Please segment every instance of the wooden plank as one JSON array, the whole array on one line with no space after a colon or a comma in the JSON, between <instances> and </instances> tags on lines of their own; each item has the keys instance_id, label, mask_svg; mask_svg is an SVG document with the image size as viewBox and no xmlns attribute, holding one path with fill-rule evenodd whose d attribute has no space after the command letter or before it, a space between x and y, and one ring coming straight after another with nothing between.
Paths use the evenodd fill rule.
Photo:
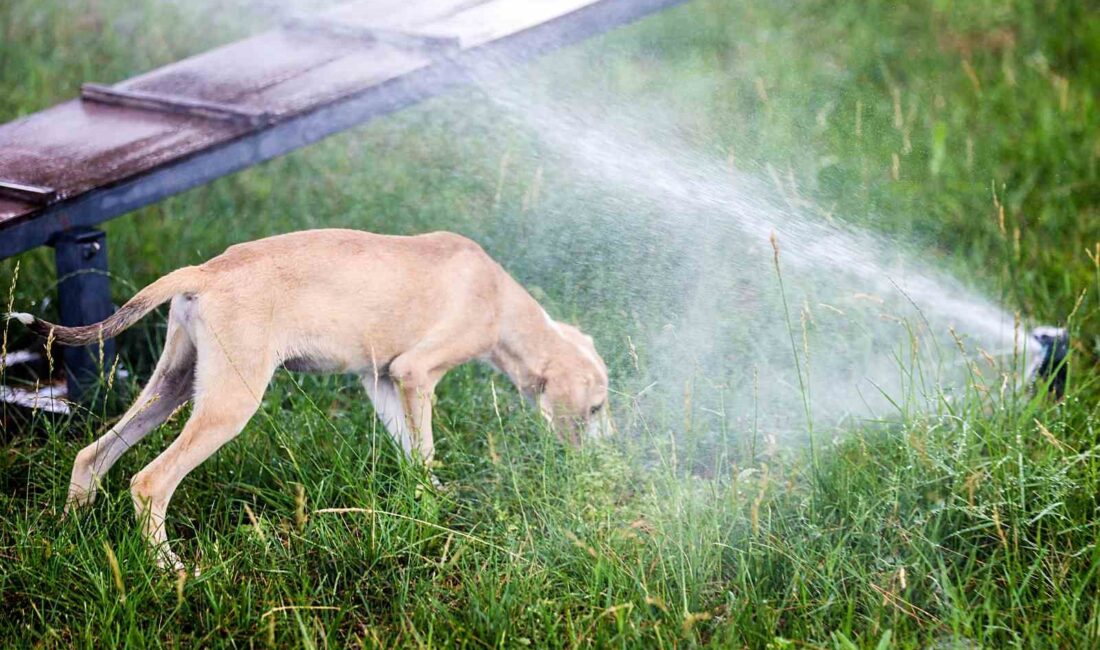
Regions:
<instances>
[{"instance_id":1,"label":"wooden plank","mask_svg":"<svg viewBox=\"0 0 1100 650\"><path fill-rule=\"evenodd\" d=\"M417 27L417 33L438 37L449 36L459 38L463 48L472 48L523 31L573 12L592 4L592 0L491 0L431 21Z\"/></svg>"},{"instance_id":2,"label":"wooden plank","mask_svg":"<svg viewBox=\"0 0 1100 650\"><path fill-rule=\"evenodd\" d=\"M245 124L251 126L259 126L271 120L271 116L268 112L236 107L220 103L135 90L127 90L91 83L84 83L81 87L81 98L86 101L93 101L104 104L156 111Z\"/></svg>"},{"instance_id":3,"label":"wooden plank","mask_svg":"<svg viewBox=\"0 0 1100 650\"><path fill-rule=\"evenodd\" d=\"M476 6L488 0L433 0L428 2L413 0L360 0L339 5L321 14L328 20L355 26L385 28L401 31L410 30Z\"/></svg>"},{"instance_id":4,"label":"wooden plank","mask_svg":"<svg viewBox=\"0 0 1100 650\"><path fill-rule=\"evenodd\" d=\"M354 30L363 33L378 32L404 35L412 40L452 42L463 48L475 47L501 37L517 33L593 4L597 0L449 0L445 2L429 3L379 2L375 0L345 4L321 16L325 23L344 25L345 30Z\"/></svg>"},{"instance_id":5,"label":"wooden plank","mask_svg":"<svg viewBox=\"0 0 1100 650\"><path fill-rule=\"evenodd\" d=\"M461 42L457 37L419 34L414 32L382 27L354 25L322 18L310 19L296 18L287 21L286 27L295 30L315 31L326 35L358 41L374 43L385 43L405 50L417 50L430 55L447 54L458 50Z\"/></svg>"},{"instance_id":6,"label":"wooden plank","mask_svg":"<svg viewBox=\"0 0 1100 650\"><path fill-rule=\"evenodd\" d=\"M22 184L54 188L59 201L95 188L108 185L124 177L169 161L245 132L249 127L188 117L102 105L77 100L64 103L0 126L0 177ZM0 232L13 221L35 213L39 208L28 201L0 201Z\"/></svg>"},{"instance_id":7,"label":"wooden plank","mask_svg":"<svg viewBox=\"0 0 1100 650\"><path fill-rule=\"evenodd\" d=\"M113 91L134 98L133 103L69 102L0 126L0 177L19 184L57 188L58 199L77 195L239 136L264 123L323 105L430 64L430 56L403 51L389 44L367 43L351 47L324 37L289 35L279 30L188 59L122 83L102 93L92 86L96 99ZM0 203L0 226L34 213L36 205L23 196L5 195ZM205 115L188 114L191 109L165 112L147 109L172 105L188 106ZM225 115L240 114L246 118L211 122L208 117L219 109ZM269 48L282 48L283 56L267 55Z\"/></svg>"},{"instance_id":8,"label":"wooden plank","mask_svg":"<svg viewBox=\"0 0 1100 650\"><path fill-rule=\"evenodd\" d=\"M0 180L0 197L9 199L24 203L30 203L36 205L44 205L53 201L56 197L56 192L53 188L31 185L5 180Z\"/></svg>"},{"instance_id":9,"label":"wooden plank","mask_svg":"<svg viewBox=\"0 0 1100 650\"><path fill-rule=\"evenodd\" d=\"M39 206L35 203L21 200L0 195L0 229L2 229L7 214L9 219L14 215L21 215L30 213L36 210Z\"/></svg>"},{"instance_id":10,"label":"wooden plank","mask_svg":"<svg viewBox=\"0 0 1100 650\"><path fill-rule=\"evenodd\" d=\"M115 88L222 104L241 110L263 110L273 115L271 123L259 127L89 102L69 102L0 126L0 176L18 183L56 188L58 201L46 207L0 197L0 259L42 244L63 229L90 226L203 183L285 153L371 119L435 95L493 71L506 61L518 62L609 29L684 0L374 0L341 8L361 23L414 33L461 39L462 49L443 58L381 42L359 43L340 38L281 29L237 42L117 84ZM367 6L393 9L389 13L355 14Z\"/></svg>"},{"instance_id":11,"label":"wooden plank","mask_svg":"<svg viewBox=\"0 0 1100 650\"><path fill-rule=\"evenodd\" d=\"M182 149L202 146L236 132L232 126L196 124L191 120L145 112L130 112L100 105L71 101L0 127L0 175L22 183L56 188L59 200L105 184L131 171L171 159ZM0 225L11 219L29 213L27 204L0 204Z\"/></svg>"},{"instance_id":12,"label":"wooden plank","mask_svg":"<svg viewBox=\"0 0 1100 650\"><path fill-rule=\"evenodd\" d=\"M347 93L357 91L430 63L430 58L420 53L405 51L383 43L337 39L320 32L289 29L279 29L192 57L118 84L117 88L183 97L265 112L278 117L293 114ZM302 90L311 85L326 90L302 94ZM297 89L285 96L279 91L292 85Z\"/></svg>"}]
</instances>

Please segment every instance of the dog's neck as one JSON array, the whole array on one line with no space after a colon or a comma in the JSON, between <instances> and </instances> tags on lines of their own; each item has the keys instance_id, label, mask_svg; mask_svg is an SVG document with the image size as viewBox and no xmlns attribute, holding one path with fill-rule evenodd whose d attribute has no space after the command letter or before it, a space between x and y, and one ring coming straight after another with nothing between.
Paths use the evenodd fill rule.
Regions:
<instances>
[{"instance_id":1,"label":"dog's neck","mask_svg":"<svg viewBox=\"0 0 1100 650\"><path fill-rule=\"evenodd\" d=\"M511 294L503 303L500 337L497 344L489 353L489 361L508 376L520 392L530 397L537 393L544 380L544 373L551 357L562 354L561 346L566 343L556 325L538 303L518 283L505 289Z\"/></svg>"}]
</instances>

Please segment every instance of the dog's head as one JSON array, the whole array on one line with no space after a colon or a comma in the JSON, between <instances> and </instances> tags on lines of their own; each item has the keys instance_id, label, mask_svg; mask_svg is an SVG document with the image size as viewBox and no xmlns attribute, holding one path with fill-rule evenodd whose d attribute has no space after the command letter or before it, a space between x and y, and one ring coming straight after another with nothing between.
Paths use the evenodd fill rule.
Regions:
<instances>
[{"instance_id":1,"label":"dog's head","mask_svg":"<svg viewBox=\"0 0 1100 650\"><path fill-rule=\"evenodd\" d=\"M606 365L596 350L593 339L574 326L564 323L554 323L564 341L560 352L551 358L542 375L543 385L538 401L542 412L561 439L577 447L583 437L595 438L605 435L611 430L607 404L608 392L608 375Z\"/></svg>"}]
</instances>

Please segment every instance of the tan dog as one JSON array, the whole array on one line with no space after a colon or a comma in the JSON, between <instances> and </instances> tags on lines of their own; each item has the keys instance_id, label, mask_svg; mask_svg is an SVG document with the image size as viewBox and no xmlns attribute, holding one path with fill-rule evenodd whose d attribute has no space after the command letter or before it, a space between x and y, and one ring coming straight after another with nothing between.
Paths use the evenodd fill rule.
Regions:
<instances>
[{"instance_id":1,"label":"tan dog","mask_svg":"<svg viewBox=\"0 0 1100 650\"><path fill-rule=\"evenodd\" d=\"M256 410L275 369L358 374L384 425L405 450L430 462L434 450L431 420L433 389L448 370L472 359L485 360L508 375L519 391L536 402L559 434L576 445L582 428L606 417L607 371L590 338L574 327L553 321L531 296L474 242L454 234L441 232L412 237L385 236L350 230L316 230L288 234L236 245L202 265L179 269L148 285L101 324L70 328L51 324L27 314L12 314L36 332L66 345L83 345L118 334L164 301L171 300L166 343L154 373L132 407L106 434L77 454L65 510L92 502L101 478L120 456L189 399L194 399L193 413L174 443L132 479L131 490L138 518L162 566L182 567L167 545L163 519L173 492L186 475L241 431Z\"/></svg>"}]
</instances>

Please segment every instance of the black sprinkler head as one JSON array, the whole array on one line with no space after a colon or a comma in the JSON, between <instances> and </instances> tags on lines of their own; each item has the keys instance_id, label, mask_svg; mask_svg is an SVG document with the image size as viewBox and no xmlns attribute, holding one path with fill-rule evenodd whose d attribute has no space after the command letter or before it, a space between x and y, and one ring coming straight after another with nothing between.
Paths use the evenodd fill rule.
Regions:
<instances>
[{"instance_id":1,"label":"black sprinkler head","mask_svg":"<svg viewBox=\"0 0 1100 650\"><path fill-rule=\"evenodd\" d=\"M1069 349L1069 334L1064 328L1042 326L1030 331L1027 350L1029 358L1028 378L1037 391L1043 384L1048 384L1049 393L1057 400L1064 396L1067 374L1067 357Z\"/></svg>"}]
</instances>

